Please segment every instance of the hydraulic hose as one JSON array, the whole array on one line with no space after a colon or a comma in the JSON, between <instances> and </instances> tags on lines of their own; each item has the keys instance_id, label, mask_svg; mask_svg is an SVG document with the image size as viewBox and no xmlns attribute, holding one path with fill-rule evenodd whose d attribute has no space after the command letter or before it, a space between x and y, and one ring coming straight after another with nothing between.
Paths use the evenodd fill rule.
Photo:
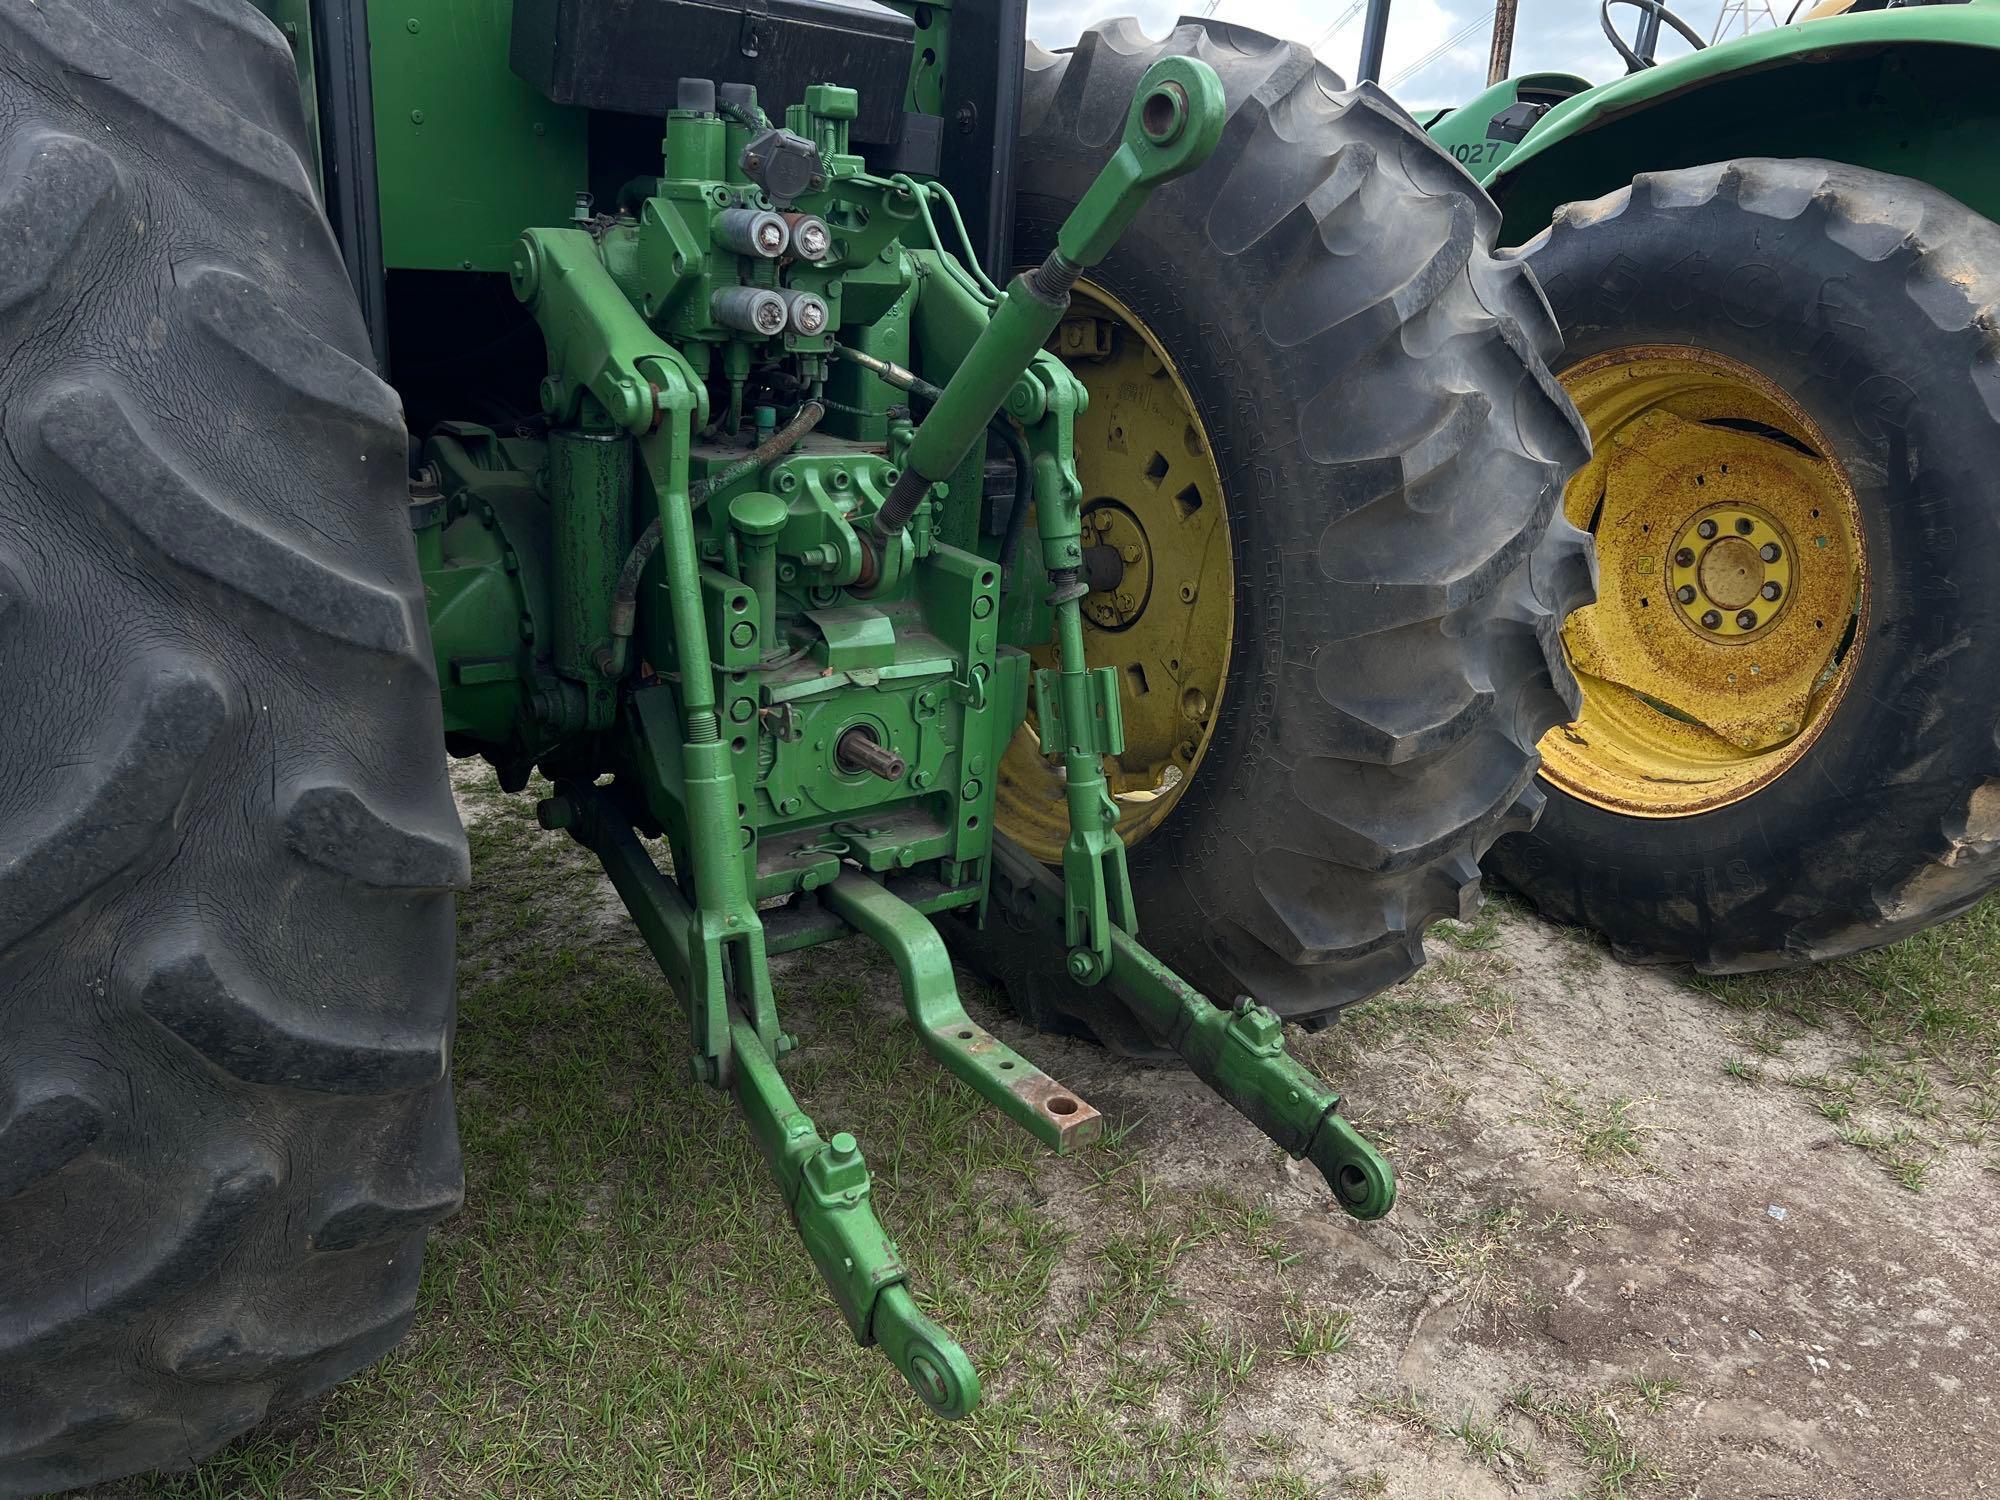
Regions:
<instances>
[{"instance_id":1,"label":"hydraulic hose","mask_svg":"<svg viewBox=\"0 0 2000 1500\"><path fill-rule=\"evenodd\" d=\"M637 591L643 571L660 544L662 533L661 521L657 516L636 540L615 582L610 611L610 640L597 652L598 667L609 680L620 680L627 670L630 639L635 628ZM687 501L691 511L710 495L744 476L784 455L813 429L824 415L825 407L817 401L805 402L791 420L743 457L690 489ZM672 497L666 496L663 503L672 503Z\"/></svg>"}]
</instances>

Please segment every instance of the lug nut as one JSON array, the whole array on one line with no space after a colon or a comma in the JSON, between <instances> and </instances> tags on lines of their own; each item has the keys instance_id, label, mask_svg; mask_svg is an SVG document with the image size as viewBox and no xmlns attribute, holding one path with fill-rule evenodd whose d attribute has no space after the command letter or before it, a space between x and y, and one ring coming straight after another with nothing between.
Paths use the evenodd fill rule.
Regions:
<instances>
[{"instance_id":1,"label":"lug nut","mask_svg":"<svg viewBox=\"0 0 2000 1500\"><path fill-rule=\"evenodd\" d=\"M1714 630L1719 629L1722 623L1721 615L1717 611L1710 609L1701 616L1701 624L1705 629Z\"/></svg>"},{"instance_id":2,"label":"lug nut","mask_svg":"<svg viewBox=\"0 0 2000 1500\"><path fill-rule=\"evenodd\" d=\"M1705 539L1712 538L1717 534L1717 527L1714 519L1705 519L1698 524L1697 531L1699 536Z\"/></svg>"},{"instance_id":3,"label":"lug nut","mask_svg":"<svg viewBox=\"0 0 2000 1500\"><path fill-rule=\"evenodd\" d=\"M1766 543L1760 548L1759 555L1765 563L1774 563L1778 561L1781 555L1780 549L1776 543Z\"/></svg>"},{"instance_id":4,"label":"lug nut","mask_svg":"<svg viewBox=\"0 0 2000 1500\"><path fill-rule=\"evenodd\" d=\"M1739 627L1746 630L1755 628L1758 622L1758 617L1754 611L1746 609L1737 613L1736 622Z\"/></svg>"},{"instance_id":5,"label":"lug nut","mask_svg":"<svg viewBox=\"0 0 2000 1500\"><path fill-rule=\"evenodd\" d=\"M1681 604L1685 605L1693 603L1697 597L1695 588L1688 585L1682 585L1676 592L1676 597Z\"/></svg>"},{"instance_id":6,"label":"lug nut","mask_svg":"<svg viewBox=\"0 0 2000 1500\"><path fill-rule=\"evenodd\" d=\"M1748 517L1739 517L1735 523L1735 527L1738 533L1744 535L1750 534L1754 528L1754 524Z\"/></svg>"},{"instance_id":7,"label":"lug nut","mask_svg":"<svg viewBox=\"0 0 2000 1500\"><path fill-rule=\"evenodd\" d=\"M1683 567L1693 566L1695 559L1692 549L1681 547L1674 555L1674 562L1676 566Z\"/></svg>"},{"instance_id":8,"label":"lug nut","mask_svg":"<svg viewBox=\"0 0 2000 1500\"><path fill-rule=\"evenodd\" d=\"M1768 601L1774 601L1778 599L1782 591L1779 583L1775 581L1769 581L1763 585L1761 591L1762 597Z\"/></svg>"}]
</instances>

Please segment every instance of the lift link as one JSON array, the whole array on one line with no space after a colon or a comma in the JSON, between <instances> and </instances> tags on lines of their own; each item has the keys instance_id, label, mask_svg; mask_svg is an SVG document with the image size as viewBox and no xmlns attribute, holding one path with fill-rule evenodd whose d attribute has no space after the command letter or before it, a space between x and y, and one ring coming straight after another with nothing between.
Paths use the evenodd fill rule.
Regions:
<instances>
[{"instance_id":1,"label":"lift link","mask_svg":"<svg viewBox=\"0 0 2000 1500\"><path fill-rule=\"evenodd\" d=\"M1320 1171L1341 1207L1358 1220L1379 1219L1393 1207L1397 1187L1391 1166L1338 1112L1340 1098L1285 1052L1281 1019L1267 1008L1242 999L1232 1011L1218 1007L1178 977L1127 933L1112 933L1113 960L1105 982L1155 1039L1179 1053L1194 1073L1295 1158L1309 1158ZM995 906L1032 925L1054 930L1064 918L1063 891L1053 875L1006 837L995 836L993 898Z\"/></svg>"},{"instance_id":2,"label":"lift link","mask_svg":"<svg viewBox=\"0 0 2000 1500\"><path fill-rule=\"evenodd\" d=\"M775 1064L779 1048L768 1045L739 1014L725 1014L720 1049L728 1061L721 1070L776 1181L799 1233L858 1343L880 1345L925 1404L944 1417L962 1417L977 1403L980 1383L961 1347L918 1309L907 1286L904 1262L871 1210L870 1177L854 1139L844 1132L824 1141L785 1085ZM692 994L692 969L704 959L694 909L648 855L612 793L567 780L537 810L543 826L564 829L598 856L653 954L679 994ZM932 1001L925 1014L933 1025L950 1022L954 992L948 1005ZM876 886L879 896L906 913L907 908ZM705 1053L698 1049L695 1061L700 1074Z\"/></svg>"},{"instance_id":3,"label":"lift link","mask_svg":"<svg viewBox=\"0 0 2000 1500\"><path fill-rule=\"evenodd\" d=\"M1183 56L1156 61L1139 81L1120 146L1060 229L1057 248L1041 265L1015 277L985 327L915 433L900 476L875 519L872 532L878 547L903 531L932 486L947 480L1004 405L1010 406L1018 382L1060 324L1069 306L1069 290L1080 272L1104 258L1156 188L1201 166L1218 142L1227 107L1220 80L1209 65Z\"/></svg>"},{"instance_id":4,"label":"lift link","mask_svg":"<svg viewBox=\"0 0 2000 1500\"><path fill-rule=\"evenodd\" d=\"M1074 420L1087 398L1082 386L1054 357L1043 353L1016 391L1015 412L1028 420L1037 525L1051 585L1059 667L1037 670L1035 681L1042 752L1063 757L1069 830L1063 849L1064 937L1068 975L1079 984L1098 984L1111 971L1113 930L1136 937L1137 919L1123 842L1116 832L1118 810L1105 778L1102 757L1124 752L1123 724L1115 670L1088 668L1080 602L1089 589L1081 580L1081 484L1073 467Z\"/></svg>"},{"instance_id":5,"label":"lift link","mask_svg":"<svg viewBox=\"0 0 2000 1500\"><path fill-rule=\"evenodd\" d=\"M1106 785L1101 756L1123 751L1116 684L1087 666L1081 619L1081 488L1074 466L1074 419L1088 401L1082 385L1044 348L1068 311L1070 289L1081 272L1103 259L1158 186L1199 168L1218 144L1227 106L1218 76L1199 60L1176 56L1158 61L1142 77L1127 118L1121 144L1059 230L1057 247L1041 265L1017 277L914 436L900 476L874 521L871 545L886 549L905 528L924 497L961 462L1002 406L1028 430L1037 520L1053 591L1059 670L1036 677L1045 753L1064 756L1071 830L1064 851L1067 971L1079 983L1096 984L1110 971L1112 931L1136 932L1136 916L1122 842L1116 837L1117 809Z\"/></svg>"}]
</instances>

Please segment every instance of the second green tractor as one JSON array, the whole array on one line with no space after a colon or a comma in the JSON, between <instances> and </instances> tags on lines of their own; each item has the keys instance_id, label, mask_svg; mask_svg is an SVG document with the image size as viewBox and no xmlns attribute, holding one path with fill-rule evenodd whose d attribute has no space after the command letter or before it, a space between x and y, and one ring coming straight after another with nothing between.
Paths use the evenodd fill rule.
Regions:
<instances>
[{"instance_id":1,"label":"second green tractor","mask_svg":"<svg viewBox=\"0 0 2000 1500\"><path fill-rule=\"evenodd\" d=\"M1547 810L1537 829L1502 840L1488 866L1551 915L1601 929L1622 955L1732 973L1811 962L1886 943L1968 908L2000 880L2000 178L1993 171L2000 4L1836 4L1661 63L1644 35L1627 44L1628 76L1594 87L1568 75L1534 74L1499 84L1429 128L1492 192L1564 331L1557 373L1593 437L1594 455L1569 483L1564 510L1596 543L1600 597L1564 627L1583 711L1541 741Z\"/></svg>"}]
</instances>

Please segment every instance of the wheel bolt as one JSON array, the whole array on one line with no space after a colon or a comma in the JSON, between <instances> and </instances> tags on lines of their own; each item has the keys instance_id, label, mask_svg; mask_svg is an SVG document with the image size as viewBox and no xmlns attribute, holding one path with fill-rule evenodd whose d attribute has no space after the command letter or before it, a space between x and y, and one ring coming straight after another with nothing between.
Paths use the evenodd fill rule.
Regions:
<instances>
[{"instance_id":1,"label":"wheel bolt","mask_svg":"<svg viewBox=\"0 0 2000 1500\"><path fill-rule=\"evenodd\" d=\"M1780 584L1775 581L1771 581L1764 584L1761 590L1762 597L1767 600L1776 601L1782 592Z\"/></svg>"},{"instance_id":2,"label":"wheel bolt","mask_svg":"<svg viewBox=\"0 0 2000 1500\"><path fill-rule=\"evenodd\" d=\"M1704 628L1712 630L1719 629L1722 622L1720 614L1712 609L1705 612L1701 618L1701 623Z\"/></svg>"},{"instance_id":3,"label":"wheel bolt","mask_svg":"<svg viewBox=\"0 0 2000 1500\"><path fill-rule=\"evenodd\" d=\"M1682 585L1676 592L1676 596L1679 602L1685 605L1693 603L1696 597L1696 591L1691 585Z\"/></svg>"},{"instance_id":4,"label":"wheel bolt","mask_svg":"<svg viewBox=\"0 0 2000 1500\"><path fill-rule=\"evenodd\" d=\"M1736 530L1739 534L1748 535L1754 528L1754 524L1748 517L1740 517L1735 523Z\"/></svg>"},{"instance_id":5,"label":"wheel bolt","mask_svg":"<svg viewBox=\"0 0 2000 1500\"><path fill-rule=\"evenodd\" d=\"M1746 609L1738 613L1736 620L1739 627L1747 630L1755 627L1759 619L1754 611Z\"/></svg>"},{"instance_id":6,"label":"wheel bolt","mask_svg":"<svg viewBox=\"0 0 2000 1500\"><path fill-rule=\"evenodd\" d=\"M1691 548L1682 547L1676 551L1674 558L1675 566L1686 567L1692 566L1694 559L1694 554Z\"/></svg>"},{"instance_id":7,"label":"wheel bolt","mask_svg":"<svg viewBox=\"0 0 2000 1500\"><path fill-rule=\"evenodd\" d=\"M1781 555L1780 549L1776 543L1766 543L1760 548L1759 555L1765 563L1774 563L1778 561Z\"/></svg>"},{"instance_id":8,"label":"wheel bolt","mask_svg":"<svg viewBox=\"0 0 2000 1500\"><path fill-rule=\"evenodd\" d=\"M1715 537L1717 530L1716 523L1711 519L1705 519L1699 523L1697 529L1698 535L1705 539Z\"/></svg>"}]
</instances>

